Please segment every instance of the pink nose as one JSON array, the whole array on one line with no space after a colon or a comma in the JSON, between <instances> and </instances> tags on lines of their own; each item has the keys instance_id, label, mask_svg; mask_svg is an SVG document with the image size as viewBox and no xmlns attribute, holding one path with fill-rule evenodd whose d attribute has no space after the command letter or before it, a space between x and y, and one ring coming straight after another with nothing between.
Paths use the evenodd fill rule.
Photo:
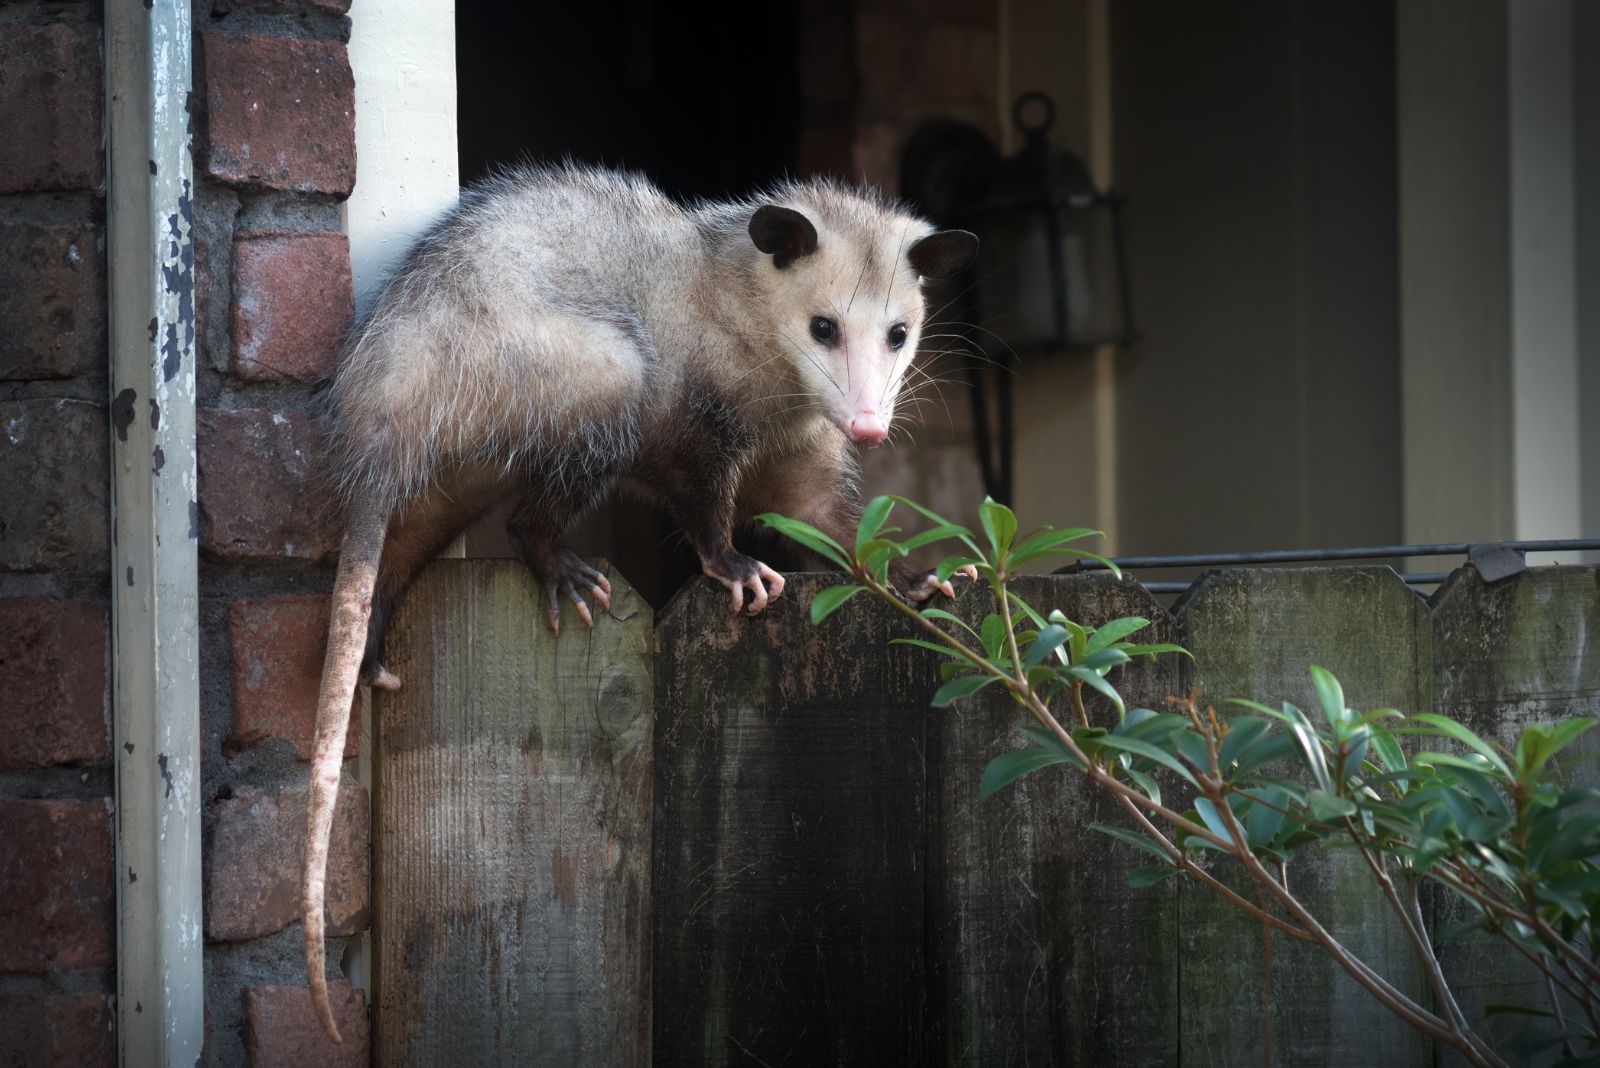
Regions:
<instances>
[{"instance_id":1,"label":"pink nose","mask_svg":"<svg viewBox=\"0 0 1600 1068\"><path fill-rule=\"evenodd\" d=\"M871 446L878 446L887 436L888 431L881 418L875 411L867 411L859 414L851 420L849 431L855 442Z\"/></svg>"}]
</instances>

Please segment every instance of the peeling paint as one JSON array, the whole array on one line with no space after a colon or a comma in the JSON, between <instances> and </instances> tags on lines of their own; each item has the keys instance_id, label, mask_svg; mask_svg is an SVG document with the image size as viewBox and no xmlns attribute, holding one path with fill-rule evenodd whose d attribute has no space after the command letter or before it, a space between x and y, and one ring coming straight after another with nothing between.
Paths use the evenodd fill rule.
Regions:
<instances>
[{"instance_id":1,"label":"peeling paint","mask_svg":"<svg viewBox=\"0 0 1600 1068\"><path fill-rule=\"evenodd\" d=\"M134 408L137 397L136 391L130 387L122 390L113 401L111 411L112 419L119 441L126 443L128 439L127 432L134 418Z\"/></svg>"},{"instance_id":2,"label":"peeling paint","mask_svg":"<svg viewBox=\"0 0 1600 1068\"><path fill-rule=\"evenodd\" d=\"M153 450L153 472L159 475L166 462L164 451L159 445Z\"/></svg>"},{"instance_id":3,"label":"peeling paint","mask_svg":"<svg viewBox=\"0 0 1600 1068\"><path fill-rule=\"evenodd\" d=\"M28 422L25 407L19 407L19 414L7 419L5 423L5 431L9 442L13 445L20 444L26 436Z\"/></svg>"}]
</instances>

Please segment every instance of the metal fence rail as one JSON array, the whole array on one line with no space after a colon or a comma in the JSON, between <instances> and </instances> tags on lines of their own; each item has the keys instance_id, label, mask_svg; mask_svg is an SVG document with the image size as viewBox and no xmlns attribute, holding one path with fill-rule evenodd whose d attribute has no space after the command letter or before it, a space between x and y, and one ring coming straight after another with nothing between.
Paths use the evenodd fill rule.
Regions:
<instances>
[{"instance_id":1,"label":"metal fence rail","mask_svg":"<svg viewBox=\"0 0 1600 1068\"><path fill-rule=\"evenodd\" d=\"M1487 581L1495 582L1525 569L1525 553L1600 550L1600 539L1548 539L1473 543L1464 542L1290 550L1271 550L1171 555L1124 556L1111 558L1123 570L1193 567L1230 567L1414 557L1465 555ZM1409 585L1438 585L1450 572L1439 571L1403 574L1399 577ZM1178 593L1190 588L1190 581L1159 581L1140 583L1153 593ZM1082 560L1057 570L1058 575L1106 569L1100 561Z\"/></svg>"}]
</instances>

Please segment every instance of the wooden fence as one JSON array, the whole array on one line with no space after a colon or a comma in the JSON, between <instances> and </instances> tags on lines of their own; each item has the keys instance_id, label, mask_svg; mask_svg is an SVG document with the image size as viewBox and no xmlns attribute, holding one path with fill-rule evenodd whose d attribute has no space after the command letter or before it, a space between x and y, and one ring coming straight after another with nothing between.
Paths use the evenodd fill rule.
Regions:
<instances>
[{"instance_id":1,"label":"wooden fence","mask_svg":"<svg viewBox=\"0 0 1600 1068\"><path fill-rule=\"evenodd\" d=\"M888 642L905 623L860 598L817 629L804 610L829 575L795 575L783 599L757 619L730 619L721 589L696 584L657 617L618 577L611 618L549 638L533 581L511 561L438 561L395 617L389 660L408 685L377 702L374 808L376 1060L387 1064L1111 1064L1256 1065L1261 1063L1261 929L1203 891L1174 880L1134 891L1125 880L1142 855L1085 828L1122 817L1068 771L1052 768L980 803L977 778L992 755L1017 745L1018 710L1000 697L932 711L936 657ZM1130 703L1153 704L1204 679L1208 693L1313 704L1305 666L1319 662L1341 677L1352 706L1451 711L1485 734L1508 739L1525 723L1600 710L1600 572L1586 568L1538 568L1490 587L1465 568L1425 602L1387 569L1218 571L1204 579L1169 613L1137 585L1103 576L1039 577L1017 584L1028 602L1091 624L1133 613L1151 618L1155 638L1184 642L1197 657L1128 666L1119 684ZM1271 1017L1276 1062L1288 1065L1433 1064L1433 1050L1313 950L1277 937ZM1295 871L1296 887L1343 939L1399 986L1424 998L1421 976L1369 877L1340 859L1316 858ZM1527 971L1472 942L1446 949L1446 966L1472 1013L1486 1003L1536 996ZM959 610L979 618L987 598L968 592Z\"/></svg>"}]
</instances>

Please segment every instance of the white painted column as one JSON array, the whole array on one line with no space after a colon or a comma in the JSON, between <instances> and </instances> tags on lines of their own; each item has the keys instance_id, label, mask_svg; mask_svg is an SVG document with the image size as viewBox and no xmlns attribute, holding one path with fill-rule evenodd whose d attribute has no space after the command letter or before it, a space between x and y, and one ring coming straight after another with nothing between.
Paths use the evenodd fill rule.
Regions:
<instances>
[{"instance_id":1,"label":"white painted column","mask_svg":"<svg viewBox=\"0 0 1600 1068\"><path fill-rule=\"evenodd\" d=\"M132 3L107 1L105 11L108 150L108 271L113 533L112 590L113 734L116 797L117 1005L119 1064L189 1068L201 1060L204 1032L198 602L195 314L192 238L193 172L186 103L192 85L190 0Z\"/></svg>"},{"instance_id":2,"label":"white painted column","mask_svg":"<svg viewBox=\"0 0 1600 1068\"><path fill-rule=\"evenodd\" d=\"M1583 475L1577 252L1578 202L1572 0L1409 0L1397 9L1400 169L1405 536L1409 542L1567 538L1581 535Z\"/></svg>"},{"instance_id":3,"label":"white painted column","mask_svg":"<svg viewBox=\"0 0 1600 1068\"><path fill-rule=\"evenodd\" d=\"M367 314L386 277L424 230L459 201L455 32L455 6L452 0L353 0L349 56L355 80L357 177L353 194L343 205L344 230L349 237L357 317ZM352 984L367 989L370 979L369 940L364 933L346 954L345 967ZM372 717L369 693L364 696L357 776L371 790Z\"/></svg>"},{"instance_id":4,"label":"white painted column","mask_svg":"<svg viewBox=\"0 0 1600 1068\"><path fill-rule=\"evenodd\" d=\"M1508 5L1511 231L1511 379L1514 524L1517 538L1540 539L1580 537L1582 501L1577 291L1574 92L1571 0L1518 0Z\"/></svg>"}]
</instances>

